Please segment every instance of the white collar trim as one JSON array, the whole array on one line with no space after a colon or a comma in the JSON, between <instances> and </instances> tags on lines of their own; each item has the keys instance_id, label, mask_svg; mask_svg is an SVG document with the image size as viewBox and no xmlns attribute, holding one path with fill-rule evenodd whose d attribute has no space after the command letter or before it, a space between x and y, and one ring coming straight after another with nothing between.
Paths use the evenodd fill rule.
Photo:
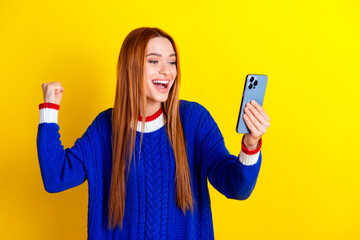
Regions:
<instances>
[{"instance_id":1,"label":"white collar trim","mask_svg":"<svg viewBox=\"0 0 360 240\"><path fill-rule=\"evenodd\" d=\"M154 132L155 131L159 129L165 125L164 117L164 113L161 113L157 118L151 121L147 121L145 122L144 133ZM141 132L141 127L142 123L143 122L139 121L137 123L137 132Z\"/></svg>"}]
</instances>

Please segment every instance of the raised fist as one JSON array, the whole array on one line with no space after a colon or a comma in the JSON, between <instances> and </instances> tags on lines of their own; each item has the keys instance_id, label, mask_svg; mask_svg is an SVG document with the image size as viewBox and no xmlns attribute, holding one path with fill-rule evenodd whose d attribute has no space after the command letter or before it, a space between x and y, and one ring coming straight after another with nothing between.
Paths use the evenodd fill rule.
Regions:
<instances>
[{"instance_id":1,"label":"raised fist","mask_svg":"<svg viewBox=\"0 0 360 240\"><path fill-rule=\"evenodd\" d=\"M60 82L52 82L48 83L43 83L42 86L43 92L44 102L52 103L60 105L60 104L64 90L65 89L61 86Z\"/></svg>"}]
</instances>

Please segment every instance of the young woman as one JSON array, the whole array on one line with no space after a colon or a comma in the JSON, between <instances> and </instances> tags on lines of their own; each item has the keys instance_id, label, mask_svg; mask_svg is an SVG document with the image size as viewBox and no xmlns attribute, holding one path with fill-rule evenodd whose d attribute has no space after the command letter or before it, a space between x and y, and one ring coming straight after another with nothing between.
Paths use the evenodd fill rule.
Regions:
<instances>
[{"instance_id":1,"label":"young woman","mask_svg":"<svg viewBox=\"0 0 360 240\"><path fill-rule=\"evenodd\" d=\"M59 82L43 83L44 102L39 105L40 115L37 138L38 157L45 190L51 193L59 192L80 185L87 179L89 190L88 221L88 239L214 239L212 216L207 180L220 192L228 198L241 200L248 199L256 183L261 163L261 138L269 126L269 118L262 107L255 102L246 106L244 119L251 132L243 136L240 154L236 156L230 154L225 146L223 137L216 123L208 111L198 103L179 99L180 77L179 56L174 40L165 32L157 28L139 28L130 32L122 44L117 66L117 84L114 106L99 113L81 138L77 139L73 147L64 149L60 141L59 127L57 120L60 103L64 89Z\"/></svg>"}]
</instances>

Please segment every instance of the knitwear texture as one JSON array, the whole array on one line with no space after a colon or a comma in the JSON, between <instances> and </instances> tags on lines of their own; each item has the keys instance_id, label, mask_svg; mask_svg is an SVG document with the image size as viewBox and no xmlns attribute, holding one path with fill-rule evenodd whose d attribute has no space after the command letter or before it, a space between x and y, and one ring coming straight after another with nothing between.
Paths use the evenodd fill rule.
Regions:
<instances>
[{"instance_id":1,"label":"knitwear texture","mask_svg":"<svg viewBox=\"0 0 360 240\"><path fill-rule=\"evenodd\" d=\"M225 146L224 139L216 123L207 109L198 103L184 100L180 100L179 112L184 132L191 180L191 186L195 202L193 214L189 211L184 214L181 209L177 206L175 198L175 162L174 153L164 126L152 131L144 132L141 153L139 152L141 131L137 130L134 150L126 185L125 208L123 223L123 228L107 229L108 223L108 203L111 180L112 157L111 144L111 118L112 108L108 108L98 114L81 137L77 139L72 147L64 149L60 141L59 126L56 120L48 123L45 117L39 122L37 137L37 149L40 168L45 190L50 193L57 193L78 186L87 180L89 193L88 206L87 239L101 240L116 239L147 239L151 240L174 239L214 239L213 225L209 192L207 183L208 179L212 186L229 199L245 200L250 196L256 184L261 164L261 151L253 152L249 155L243 152L237 156L230 154ZM152 120L157 121L163 114L158 112ZM248 159L243 164L240 155Z\"/></svg>"}]
</instances>

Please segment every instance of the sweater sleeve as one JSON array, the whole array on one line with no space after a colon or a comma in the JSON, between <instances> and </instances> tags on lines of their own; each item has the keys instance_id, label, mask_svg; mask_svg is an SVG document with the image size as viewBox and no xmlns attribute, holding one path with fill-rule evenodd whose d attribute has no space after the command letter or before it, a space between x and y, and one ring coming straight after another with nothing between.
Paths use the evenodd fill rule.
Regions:
<instances>
[{"instance_id":1,"label":"sweater sleeve","mask_svg":"<svg viewBox=\"0 0 360 240\"><path fill-rule=\"evenodd\" d=\"M212 186L228 198L232 199L245 200L250 196L255 186L259 172L261 163L261 150L260 152L261 142L257 150L250 152L243 144L239 155L237 156L230 154L225 145L224 139L216 123L210 114L209 111L199 104L199 113L197 121L196 135L197 147L200 152L202 171L206 171L206 174Z\"/></svg>"},{"instance_id":2,"label":"sweater sleeve","mask_svg":"<svg viewBox=\"0 0 360 240\"><path fill-rule=\"evenodd\" d=\"M88 159L90 158L92 153L91 150L94 146L92 139L92 135L95 127L93 122L82 136L83 137L77 139L72 147L64 149L63 145L61 144L59 130L60 128L57 122L57 118L59 109L59 105L48 103L43 103L39 105L40 118L37 135L37 149L38 157L43 183L46 191L50 193L54 193L63 191L81 184L87 179L86 168Z\"/></svg>"}]
</instances>

